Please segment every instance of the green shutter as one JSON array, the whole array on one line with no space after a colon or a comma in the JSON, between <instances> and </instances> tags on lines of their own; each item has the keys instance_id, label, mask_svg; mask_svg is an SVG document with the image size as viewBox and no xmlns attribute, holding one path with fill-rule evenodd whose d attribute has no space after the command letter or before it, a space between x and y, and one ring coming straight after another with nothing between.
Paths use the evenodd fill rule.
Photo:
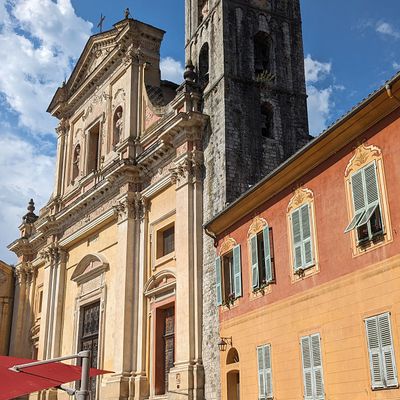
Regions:
<instances>
[{"instance_id":1,"label":"green shutter","mask_svg":"<svg viewBox=\"0 0 400 400\"><path fill-rule=\"evenodd\" d=\"M314 400L320 400L324 399L324 393L323 374L321 353L320 342L320 334L315 334L311 336L312 363L313 370L314 388L313 387L314 393Z\"/></svg>"},{"instance_id":2,"label":"green shutter","mask_svg":"<svg viewBox=\"0 0 400 400\"><path fill-rule=\"evenodd\" d=\"M271 258L271 251L270 234L270 230L268 226L268 224L263 230L263 234L264 256L264 262L265 272L266 282L268 283L272 282L274 278L273 274Z\"/></svg>"},{"instance_id":3,"label":"green shutter","mask_svg":"<svg viewBox=\"0 0 400 400\"><path fill-rule=\"evenodd\" d=\"M364 211L366 206L363 179L363 171L361 170L352 175L351 180L352 188L353 202L354 210L355 214Z\"/></svg>"},{"instance_id":4,"label":"green shutter","mask_svg":"<svg viewBox=\"0 0 400 400\"><path fill-rule=\"evenodd\" d=\"M216 281L216 288L217 304L218 306L222 304L222 292L221 265L221 257L217 257L215 260Z\"/></svg>"},{"instance_id":5,"label":"green shutter","mask_svg":"<svg viewBox=\"0 0 400 400\"><path fill-rule=\"evenodd\" d=\"M379 202L379 194L377 178L376 173L376 163L374 162L365 167L363 171L365 180L365 188L366 198L368 206L370 206Z\"/></svg>"},{"instance_id":6,"label":"green shutter","mask_svg":"<svg viewBox=\"0 0 400 400\"><path fill-rule=\"evenodd\" d=\"M392 339L390 319L390 315L387 313L378 316L378 323L379 333L381 348L381 357L383 364L383 369L385 378L386 386L389 387L397 387L398 383L397 379L397 375L393 345Z\"/></svg>"},{"instance_id":7,"label":"green shutter","mask_svg":"<svg viewBox=\"0 0 400 400\"><path fill-rule=\"evenodd\" d=\"M242 290L241 269L241 256L240 245L238 245L233 248L233 261L234 283L234 290L235 298L240 297L242 294Z\"/></svg>"},{"instance_id":8,"label":"green shutter","mask_svg":"<svg viewBox=\"0 0 400 400\"><path fill-rule=\"evenodd\" d=\"M370 363L371 381L373 389L381 388L385 387L384 386L383 378L384 380L383 372L380 345L378 325L378 321L377 317L367 318L365 321Z\"/></svg>"},{"instance_id":9,"label":"green shutter","mask_svg":"<svg viewBox=\"0 0 400 400\"><path fill-rule=\"evenodd\" d=\"M294 258L294 269L295 271L302 267L303 264L302 259L302 236L300 218L300 210L296 209L291 215L292 225L292 234Z\"/></svg>"},{"instance_id":10,"label":"green shutter","mask_svg":"<svg viewBox=\"0 0 400 400\"><path fill-rule=\"evenodd\" d=\"M273 397L272 371L271 354L271 346L269 345L265 345L264 347L263 345L264 359L264 376L265 386L266 398L268 399L272 399Z\"/></svg>"},{"instance_id":11,"label":"green shutter","mask_svg":"<svg viewBox=\"0 0 400 400\"><path fill-rule=\"evenodd\" d=\"M302 365L303 369L303 373L304 395L304 399L309 400L313 400L313 385L312 364L311 345L309 336L301 338Z\"/></svg>"},{"instance_id":12,"label":"green shutter","mask_svg":"<svg viewBox=\"0 0 400 400\"><path fill-rule=\"evenodd\" d=\"M251 255L252 275L252 287L255 288L259 287L259 270L257 240L257 235L253 235L250 240L251 250Z\"/></svg>"},{"instance_id":13,"label":"green shutter","mask_svg":"<svg viewBox=\"0 0 400 400\"><path fill-rule=\"evenodd\" d=\"M311 225L311 216L309 203L305 205L300 208L301 216L302 239L303 247L303 266L306 267L312 265L314 262L312 246Z\"/></svg>"},{"instance_id":14,"label":"green shutter","mask_svg":"<svg viewBox=\"0 0 400 400\"><path fill-rule=\"evenodd\" d=\"M263 347L258 347L257 350L258 370L258 375L259 395L259 399L263 399L264 400L266 395L265 385L264 368L264 356Z\"/></svg>"}]
</instances>

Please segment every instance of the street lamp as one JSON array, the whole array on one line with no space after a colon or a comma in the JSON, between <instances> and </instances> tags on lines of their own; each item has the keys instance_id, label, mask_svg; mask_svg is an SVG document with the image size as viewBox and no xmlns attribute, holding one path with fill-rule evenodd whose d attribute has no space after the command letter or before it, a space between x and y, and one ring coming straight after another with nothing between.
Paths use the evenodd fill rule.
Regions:
<instances>
[{"instance_id":1,"label":"street lamp","mask_svg":"<svg viewBox=\"0 0 400 400\"><path fill-rule=\"evenodd\" d=\"M220 340L218 344L219 349L221 352L225 352L228 344L232 347L232 337L220 337Z\"/></svg>"}]
</instances>

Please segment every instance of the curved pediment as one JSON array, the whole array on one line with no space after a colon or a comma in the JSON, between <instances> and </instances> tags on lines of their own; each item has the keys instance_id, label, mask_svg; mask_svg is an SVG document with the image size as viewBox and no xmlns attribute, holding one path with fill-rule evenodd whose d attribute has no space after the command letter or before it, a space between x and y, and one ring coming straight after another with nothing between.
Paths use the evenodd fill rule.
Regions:
<instances>
[{"instance_id":1,"label":"curved pediment","mask_svg":"<svg viewBox=\"0 0 400 400\"><path fill-rule=\"evenodd\" d=\"M86 255L77 265L70 279L78 283L92 279L97 276L101 274L109 269L109 264L107 260L103 255L98 253Z\"/></svg>"},{"instance_id":2,"label":"curved pediment","mask_svg":"<svg viewBox=\"0 0 400 400\"><path fill-rule=\"evenodd\" d=\"M176 283L176 277L173 272L168 270L164 270L152 276L147 282L144 287L144 292L145 296L153 296L172 291L174 290Z\"/></svg>"}]
</instances>

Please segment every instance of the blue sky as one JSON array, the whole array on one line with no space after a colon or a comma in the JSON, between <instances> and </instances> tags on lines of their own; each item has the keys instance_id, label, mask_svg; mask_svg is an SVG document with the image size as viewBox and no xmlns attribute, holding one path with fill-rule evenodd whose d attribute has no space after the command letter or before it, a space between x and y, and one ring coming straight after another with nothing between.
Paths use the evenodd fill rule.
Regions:
<instances>
[{"instance_id":1,"label":"blue sky","mask_svg":"<svg viewBox=\"0 0 400 400\"><path fill-rule=\"evenodd\" d=\"M45 110L56 88L69 73L90 34L98 33L97 24L101 13L106 16L104 29L110 29L114 23L123 18L124 8L129 7L134 18L167 30L161 51L162 62L161 69L164 78L177 81L181 79L184 60L184 0L137 0L133 1L75 0L0 0L0 111L0 258L8 262L15 262L13 255L6 250L6 245L18 236L18 226L30 198L34 197L38 209L44 206L50 196L54 179L55 139L54 128L58 122L46 114ZM316 135L382 84L400 69L400 20L395 17L399 15L400 4L399 0L302 0L304 48L311 134Z\"/></svg>"}]
</instances>

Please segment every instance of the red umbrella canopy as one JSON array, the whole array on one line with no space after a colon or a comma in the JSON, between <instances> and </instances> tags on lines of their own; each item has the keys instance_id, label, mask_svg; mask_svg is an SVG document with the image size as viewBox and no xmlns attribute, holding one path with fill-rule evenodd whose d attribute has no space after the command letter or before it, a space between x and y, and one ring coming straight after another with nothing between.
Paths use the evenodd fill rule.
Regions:
<instances>
[{"instance_id":1,"label":"red umbrella canopy","mask_svg":"<svg viewBox=\"0 0 400 400\"><path fill-rule=\"evenodd\" d=\"M81 367L64 364L60 362L56 362L48 364L31 367L27 367L18 372L11 371L9 368L17 365L35 362L36 360L25 359L5 356L0 356L0 400L8 400L20 396L42 390L58 386L65 383L80 380L81 376ZM91 368L90 375L92 377L110 372Z\"/></svg>"}]
</instances>

